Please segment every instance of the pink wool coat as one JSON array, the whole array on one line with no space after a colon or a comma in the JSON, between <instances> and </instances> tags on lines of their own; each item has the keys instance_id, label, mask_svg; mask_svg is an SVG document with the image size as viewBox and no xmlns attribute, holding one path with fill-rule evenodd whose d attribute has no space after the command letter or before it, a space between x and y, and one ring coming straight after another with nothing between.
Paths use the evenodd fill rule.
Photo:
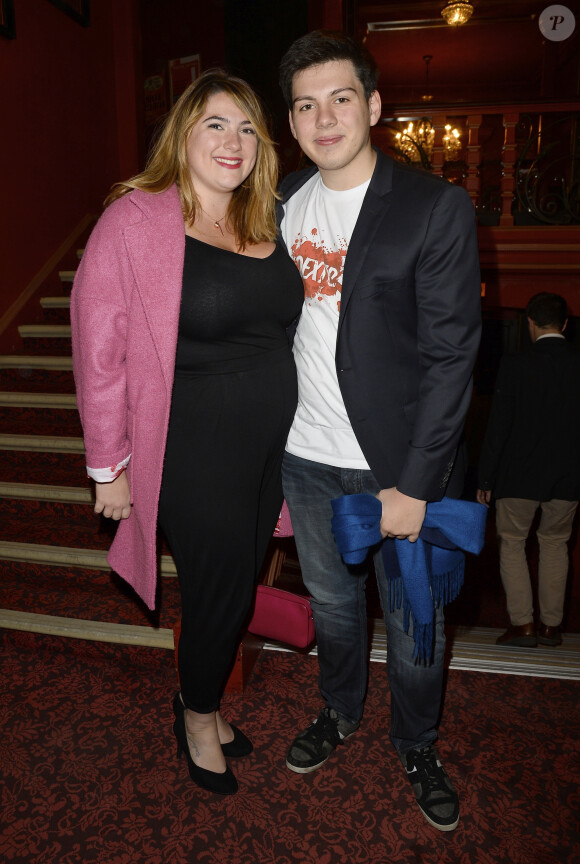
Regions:
<instances>
[{"instance_id":1,"label":"pink wool coat","mask_svg":"<svg viewBox=\"0 0 580 864\"><path fill-rule=\"evenodd\" d=\"M173 186L161 194L151 194L136 190L109 205L94 229L77 272L71 300L74 375L86 450L86 463L92 468L112 467L132 453L127 471L133 505L130 517L121 521L107 559L112 568L131 585L151 610L155 605L157 572L156 523L174 375L185 247L184 223L177 188Z\"/></svg>"}]
</instances>

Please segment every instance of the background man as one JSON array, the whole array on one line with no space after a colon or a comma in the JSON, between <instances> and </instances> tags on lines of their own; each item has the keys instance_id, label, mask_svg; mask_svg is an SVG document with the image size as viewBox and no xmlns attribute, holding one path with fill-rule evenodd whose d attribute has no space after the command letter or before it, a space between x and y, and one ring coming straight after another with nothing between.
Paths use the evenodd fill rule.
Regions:
<instances>
[{"instance_id":1,"label":"background man","mask_svg":"<svg viewBox=\"0 0 580 864\"><path fill-rule=\"evenodd\" d=\"M303 278L306 298L293 342L299 382L299 407L289 436L283 476L304 582L311 595L317 632L321 692L325 705L315 721L292 742L286 766L303 774L320 768L340 742L356 731L362 716L367 676L366 567L347 567L338 554L331 531L331 498L358 492L377 494L383 505L382 536L416 540L424 520L426 503L461 491L463 463L456 455L471 391L471 373L480 337L480 283L474 211L466 192L438 178L401 165L371 147L370 128L381 116L375 63L367 52L345 36L317 31L296 40L281 61L281 87L289 108L291 131L314 166L284 180L281 232ZM379 552L374 561L387 629L391 711L390 737L407 771L421 809L429 823L442 830L453 830L459 819L458 797L433 748L441 705L444 648L443 609L434 609L434 646L428 663L415 662L413 632L405 632L402 609L390 609L386 576Z\"/></svg>"},{"instance_id":2,"label":"background man","mask_svg":"<svg viewBox=\"0 0 580 864\"><path fill-rule=\"evenodd\" d=\"M488 506L492 493L496 499L496 525L499 538L500 572L507 599L507 608L511 624L507 631L497 639L497 644L517 646L558 645L562 640L560 628L563 616L566 583L569 563L567 546L580 494L580 355L562 336L567 322L565 299L556 294L543 293L533 296L525 309L532 343L531 350L502 359L479 465L477 499ZM539 545L539 628L535 629L532 591L525 551L525 543L538 507L542 510L537 536Z\"/></svg>"}]
</instances>

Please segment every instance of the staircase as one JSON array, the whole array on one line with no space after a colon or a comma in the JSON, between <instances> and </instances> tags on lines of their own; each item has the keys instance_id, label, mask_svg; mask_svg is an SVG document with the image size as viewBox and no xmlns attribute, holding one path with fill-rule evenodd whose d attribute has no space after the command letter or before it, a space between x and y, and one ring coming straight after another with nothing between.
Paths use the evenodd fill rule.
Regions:
<instances>
[{"instance_id":1,"label":"staircase","mask_svg":"<svg viewBox=\"0 0 580 864\"><path fill-rule=\"evenodd\" d=\"M61 294L40 299L43 322L18 327L23 347L21 354L0 357L0 571L0 627L87 639L168 648L174 648L173 629L179 617L179 596L174 564L166 549L162 549L159 612L150 613L127 585L111 571L105 560L117 525L93 513L93 494L84 467L84 448L74 389L71 352L70 297L74 271L60 271Z\"/></svg>"},{"instance_id":2,"label":"staircase","mask_svg":"<svg viewBox=\"0 0 580 864\"><path fill-rule=\"evenodd\" d=\"M161 539L158 611L151 613L124 582L107 566L106 558L117 524L94 514L92 487L86 475L81 425L76 406L72 368L70 322L70 292L75 271L60 271L60 294L41 298L42 322L19 327L23 347L19 354L0 356L0 627L81 639L173 649L180 616L180 599L174 563ZM556 650L539 650L534 654L496 647L495 640L501 629L490 629L488 620L483 628L455 626L450 666L481 671L580 679L580 633L566 634L565 645ZM264 567L263 581L291 590L301 590L300 569L292 550L279 540L271 545L270 556ZM242 692L263 641L247 635L242 642L226 689L231 692ZM383 624L377 619L374 624L371 660L385 660L386 646ZM484 555L470 562L483 581L489 581L489 562Z\"/></svg>"}]
</instances>

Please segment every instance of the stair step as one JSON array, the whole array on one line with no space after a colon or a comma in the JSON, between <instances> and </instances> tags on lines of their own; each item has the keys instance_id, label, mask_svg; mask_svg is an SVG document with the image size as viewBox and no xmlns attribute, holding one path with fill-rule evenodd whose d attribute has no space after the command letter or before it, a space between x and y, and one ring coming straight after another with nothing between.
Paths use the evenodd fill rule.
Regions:
<instances>
[{"instance_id":1,"label":"stair step","mask_svg":"<svg viewBox=\"0 0 580 864\"><path fill-rule=\"evenodd\" d=\"M2 562L2 579L0 583L0 605L3 610L59 617L89 619L127 625L172 628L180 615L180 596L178 580L170 577L159 581L156 612L148 610L129 585L112 571L6 560Z\"/></svg>"},{"instance_id":2,"label":"stair step","mask_svg":"<svg viewBox=\"0 0 580 864\"><path fill-rule=\"evenodd\" d=\"M32 407L23 407L12 405L5 407L0 407L0 434L33 436L31 435L48 436L82 437L82 429L78 412L67 409Z\"/></svg>"},{"instance_id":3,"label":"stair step","mask_svg":"<svg viewBox=\"0 0 580 864\"><path fill-rule=\"evenodd\" d=\"M92 500L89 496L90 489L87 485L86 496L81 496L81 501L66 500L68 489L81 487L65 487L63 498L51 497L31 499L22 496L14 497L0 497L0 540L26 544L38 544L49 547L60 546L85 550L89 553L106 553L114 539L119 522L94 514ZM161 554L169 555L169 549L161 533L158 538L158 547Z\"/></svg>"},{"instance_id":4,"label":"stair step","mask_svg":"<svg viewBox=\"0 0 580 864\"><path fill-rule=\"evenodd\" d=\"M4 369L0 368L0 390L7 391L17 391L31 393L66 393L71 394L75 392L75 384L72 371L63 370L25 369Z\"/></svg>"},{"instance_id":5,"label":"stair step","mask_svg":"<svg viewBox=\"0 0 580 864\"><path fill-rule=\"evenodd\" d=\"M50 371L72 371L73 368L72 357L52 356L22 355L0 355L0 369L10 369L35 370L40 369Z\"/></svg>"},{"instance_id":6,"label":"stair step","mask_svg":"<svg viewBox=\"0 0 580 864\"><path fill-rule=\"evenodd\" d=\"M26 336L26 354L43 356L50 355L56 355L66 357L70 357L72 353L72 345L71 338L65 336L61 337L55 336L42 337ZM49 325L52 326L70 326L68 325Z\"/></svg>"},{"instance_id":7,"label":"stair step","mask_svg":"<svg viewBox=\"0 0 580 864\"><path fill-rule=\"evenodd\" d=\"M22 338L40 338L44 339L61 338L71 338L71 328L70 324L51 324L42 324L20 325L18 328L19 333Z\"/></svg>"},{"instance_id":8,"label":"stair step","mask_svg":"<svg viewBox=\"0 0 580 864\"><path fill-rule=\"evenodd\" d=\"M483 627L467 627L457 626L449 629L448 641L449 659L449 668L497 674L530 675L536 677L542 677L580 680L580 635L564 633L563 645L556 648L540 646L533 649L508 646L496 646L496 638L502 634L502 629ZM370 660L384 662L388 649L384 621L375 619L373 623L373 634Z\"/></svg>"},{"instance_id":9,"label":"stair step","mask_svg":"<svg viewBox=\"0 0 580 864\"><path fill-rule=\"evenodd\" d=\"M44 393L24 392L0 391L0 406L5 407L28 408L42 408L68 410L77 410L77 403L75 394L57 393Z\"/></svg>"},{"instance_id":10,"label":"stair step","mask_svg":"<svg viewBox=\"0 0 580 864\"><path fill-rule=\"evenodd\" d=\"M55 545L38 544L15 541L0 540L0 559L50 565L88 569L109 570L110 568L106 560L107 551L70 547L63 547Z\"/></svg>"},{"instance_id":11,"label":"stair step","mask_svg":"<svg viewBox=\"0 0 580 864\"><path fill-rule=\"evenodd\" d=\"M29 483L73 487L91 488L91 484L86 474L84 453L35 452L30 450L21 450L10 449L2 452L2 470L1 481L7 483L27 484Z\"/></svg>"},{"instance_id":12,"label":"stair step","mask_svg":"<svg viewBox=\"0 0 580 864\"><path fill-rule=\"evenodd\" d=\"M4 481L0 481L0 498L25 499L70 503L92 504L94 500L92 489L70 486L45 485Z\"/></svg>"},{"instance_id":13,"label":"stair step","mask_svg":"<svg viewBox=\"0 0 580 864\"><path fill-rule=\"evenodd\" d=\"M58 546L75 547L93 552L106 553L114 539L118 523L95 514L90 502L72 502L64 500L30 499L19 497L0 497L0 540L26 544L31 543L46 546Z\"/></svg>"},{"instance_id":14,"label":"stair step","mask_svg":"<svg viewBox=\"0 0 580 864\"><path fill-rule=\"evenodd\" d=\"M45 322L50 323L70 323L70 296L64 295L41 298L40 302L44 315Z\"/></svg>"},{"instance_id":15,"label":"stair step","mask_svg":"<svg viewBox=\"0 0 580 864\"><path fill-rule=\"evenodd\" d=\"M107 551L68 547L0 540L0 560L17 561L41 564L47 564L77 568L102 570L111 570L106 560ZM162 577L176 577L176 571L175 564L170 556L164 555L160 557L160 565L159 572Z\"/></svg>"},{"instance_id":16,"label":"stair step","mask_svg":"<svg viewBox=\"0 0 580 864\"><path fill-rule=\"evenodd\" d=\"M58 272L59 278L62 283L68 284L73 283L76 274L76 270L63 270Z\"/></svg>"},{"instance_id":17,"label":"stair step","mask_svg":"<svg viewBox=\"0 0 580 864\"><path fill-rule=\"evenodd\" d=\"M63 437L46 435L6 434L0 434L0 450L6 450L29 451L39 453L80 453L84 454L84 443L82 437Z\"/></svg>"},{"instance_id":18,"label":"stair step","mask_svg":"<svg viewBox=\"0 0 580 864\"><path fill-rule=\"evenodd\" d=\"M70 296L66 296L58 296L44 297L40 299L40 304L43 309L70 309L70 304L71 300Z\"/></svg>"},{"instance_id":19,"label":"stair step","mask_svg":"<svg viewBox=\"0 0 580 864\"><path fill-rule=\"evenodd\" d=\"M174 636L172 629L127 625L82 619L77 619L8 610L0 610L0 627L54 636L129 645L133 645L174 650Z\"/></svg>"},{"instance_id":20,"label":"stair step","mask_svg":"<svg viewBox=\"0 0 580 864\"><path fill-rule=\"evenodd\" d=\"M163 649L174 650L174 639L173 630L166 628L159 628L62 617L0 609L0 627L54 636L129 645L144 646Z\"/></svg>"},{"instance_id":21,"label":"stair step","mask_svg":"<svg viewBox=\"0 0 580 864\"><path fill-rule=\"evenodd\" d=\"M72 358L67 356L21 355L0 355L0 390L57 393L74 393L75 389L72 362Z\"/></svg>"},{"instance_id":22,"label":"stair step","mask_svg":"<svg viewBox=\"0 0 580 864\"><path fill-rule=\"evenodd\" d=\"M494 641L502 631L489 628L466 628L464 632L454 633L450 668L496 674L528 675L573 680L580 680L580 641L575 634L565 634L565 642L569 649L556 651L519 652L512 649L498 649ZM130 645L138 645L174 651L174 632L171 628L148 627L7 610L0 610L0 627L55 636ZM386 649L380 630L381 621L376 621L371 646L371 661L385 663ZM286 650L275 643L266 643L263 647L267 650ZM311 653L316 654L316 647Z\"/></svg>"},{"instance_id":23,"label":"stair step","mask_svg":"<svg viewBox=\"0 0 580 864\"><path fill-rule=\"evenodd\" d=\"M28 354L71 356L72 349L71 342L71 324L57 324L47 323L45 324L38 324L22 325L18 327L19 334L26 342L26 350Z\"/></svg>"}]
</instances>

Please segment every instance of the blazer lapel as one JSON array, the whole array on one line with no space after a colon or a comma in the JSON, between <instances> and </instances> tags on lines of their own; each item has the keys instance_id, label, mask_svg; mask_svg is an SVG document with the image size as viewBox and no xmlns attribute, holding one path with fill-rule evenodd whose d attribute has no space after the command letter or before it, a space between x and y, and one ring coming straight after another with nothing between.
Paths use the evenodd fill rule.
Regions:
<instances>
[{"instance_id":1,"label":"blazer lapel","mask_svg":"<svg viewBox=\"0 0 580 864\"><path fill-rule=\"evenodd\" d=\"M349 244L344 267L338 332L339 334L347 307L366 256L369 249L375 241L376 233L383 218L390 208L392 201L392 162L377 150L377 163L361 208L359 216Z\"/></svg>"},{"instance_id":2,"label":"blazer lapel","mask_svg":"<svg viewBox=\"0 0 580 864\"><path fill-rule=\"evenodd\" d=\"M141 208L147 218L138 224L125 229L125 239L138 291L168 389L172 387L179 320L185 247L185 230L177 187L171 187L167 192L156 195L146 194L147 199ZM140 207L143 199L137 198L136 202Z\"/></svg>"}]
</instances>

